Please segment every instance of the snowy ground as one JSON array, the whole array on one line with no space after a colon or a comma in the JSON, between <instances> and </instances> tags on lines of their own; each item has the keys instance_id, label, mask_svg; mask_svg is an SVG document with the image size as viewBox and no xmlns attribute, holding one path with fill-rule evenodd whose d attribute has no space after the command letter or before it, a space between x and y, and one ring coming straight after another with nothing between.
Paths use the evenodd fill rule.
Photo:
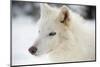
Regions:
<instances>
[{"instance_id":1,"label":"snowy ground","mask_svg":"<svg viewBox=\"0 0 100 67\"><path fill-rule=\"evenodd\" d=\"M48 63L49 62L48 57L49 56L38 57L32 56L28 51L29 47L33 45L31 44L33 44L36 37L37 37L37 32L36 34L37 30L37 27L32 17L24 16L20 16L20 17L12 19L12 65L20 65L33 64L37 64Z\"/></svg>"}]
</instances>

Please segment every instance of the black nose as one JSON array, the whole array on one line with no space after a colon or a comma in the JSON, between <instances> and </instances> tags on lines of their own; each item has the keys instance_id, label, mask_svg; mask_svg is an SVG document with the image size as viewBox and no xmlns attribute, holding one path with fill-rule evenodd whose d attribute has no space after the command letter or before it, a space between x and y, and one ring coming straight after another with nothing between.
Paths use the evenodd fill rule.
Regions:
<instances>
[{"instance_id":1,"label":"black nose","mask_svg":"<svg viewBox=\"0 0 100 67\"><path fill-rule=\"evenodd\" d=\"M32 47L29 48L29 52L32 54L35 54L37 50L37 48L32 46Z\"/></svg>"}]
</instances>

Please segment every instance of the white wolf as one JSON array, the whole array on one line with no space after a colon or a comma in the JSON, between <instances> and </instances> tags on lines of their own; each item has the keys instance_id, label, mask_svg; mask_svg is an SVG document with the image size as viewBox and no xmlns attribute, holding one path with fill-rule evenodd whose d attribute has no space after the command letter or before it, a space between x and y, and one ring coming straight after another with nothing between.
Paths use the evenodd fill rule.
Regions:
<instances>
[{"instance_id":1,"label":"white wolf","mask_svg":"<svg viewBox=\"0 0 100 67\"><path fill-rule=\"evenodd\" d=\"M55 62L67 62L80 61L84 61L95 60L95 28L94 30L90 24L87 26L84 19L78 14L74 12L69 8L67 6L63 6L60 8L58 8L52 7L46 4L41 4L41 14L40 18L38 22L39 26L39 35L36 41L33 46L30 47L29 50L31 54L38 56L45 54L47 54L48 53L51 60L53 60Z\"/></svg>"}]
</instances>

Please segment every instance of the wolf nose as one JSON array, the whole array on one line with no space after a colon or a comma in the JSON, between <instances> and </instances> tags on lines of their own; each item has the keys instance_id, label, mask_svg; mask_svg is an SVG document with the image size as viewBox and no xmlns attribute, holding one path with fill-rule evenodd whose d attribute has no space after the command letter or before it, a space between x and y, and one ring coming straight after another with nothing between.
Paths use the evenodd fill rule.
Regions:
<instances>
[{"instance_id":1,"label":"wolf nose","mask_svg":"<svg viewBox=\"0 0 100 67\"><path fill-rule=\"evenodd\" d=\"M29 52L32 54L35 54L37 50L37 48L32 46L32 47L29 48Z\"/></svg>"}]
</instances>

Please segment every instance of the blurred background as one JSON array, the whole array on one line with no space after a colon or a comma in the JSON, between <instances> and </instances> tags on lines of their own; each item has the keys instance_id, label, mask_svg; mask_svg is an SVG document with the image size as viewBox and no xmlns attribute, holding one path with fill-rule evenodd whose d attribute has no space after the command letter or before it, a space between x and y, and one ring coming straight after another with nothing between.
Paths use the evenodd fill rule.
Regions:
<instances>
[{"instance_id":1,"label":"blurred background","mask_svg":"<svg viewBox=\"0 0 100 67\"><path fill-rule=\"evenodd\" d=\"M27 2L23 1L25 2L21 1L12 1L12 15L13 17L17 17L21 15L25 15L29 16L34 17L34 20L38 20L40 15L40 8L39 3ZM76 5L69 5L71 4L67 5L67 6L73 10L74 11L78 13L84 17L86 19L90 20L95 19L96 7L94 6L90 6ZM67 4L48 4L52 6L61 7L62 5L66 5Z\"/></svg>"},{"instance_id":2,"label":"blurred background","mask_svg":"<svg viewBox=\"0 0 100 67\"><path fill-rule=\"evenodd\" d=\"M37 57L33 56L28 52L28 48L33 44L37 36L38 35L37 30L38 29L36 25L37 22L40 17L40 5L39 5L40 3L29 2L23 1L18 1L12 0L11 12L12 24L12 65L21 65L32 64L36 64L49 63L50 61L49 62L48 57L46 54L45 57ZM65 5L72 9L72 10L76 12L82 16L87 20L87 23L91 23L95 25L96 13L96 7L94 6L78 5L74 5L58 4L50 4L49 2L49 5L57 7L62 7L60 6Z\"/></svg>"}]
</instances>

